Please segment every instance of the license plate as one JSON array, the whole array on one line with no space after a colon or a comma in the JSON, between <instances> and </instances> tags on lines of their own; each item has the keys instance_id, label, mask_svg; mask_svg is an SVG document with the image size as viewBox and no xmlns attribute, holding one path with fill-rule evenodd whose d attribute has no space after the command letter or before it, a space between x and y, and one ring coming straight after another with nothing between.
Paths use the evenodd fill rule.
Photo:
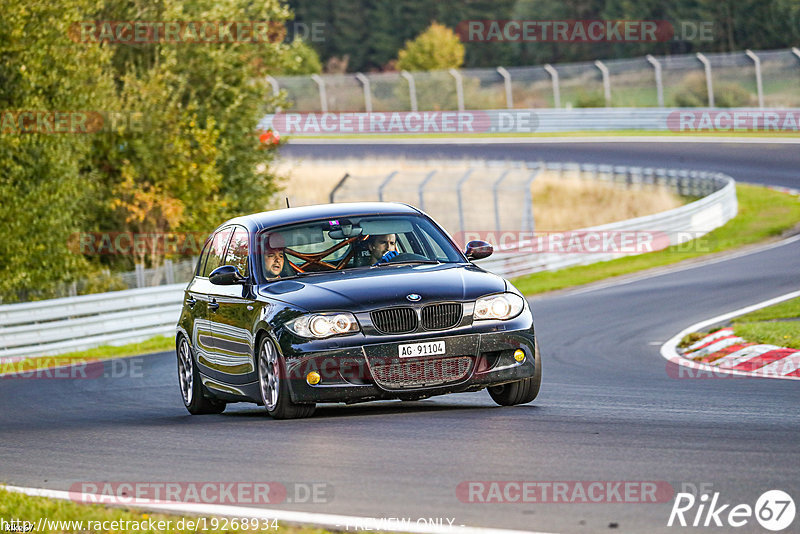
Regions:
<instances>
[{"instance_id":1,"label":"license plate","mask_svg":"<svg viewBox=\"0 0 800 534\"><path fill-rule=\"evenodd\" d=\"M435 355L445 354L445 341L437 341L435 342L431 342L411 344L399 345L399 357L403 358L408 357L421 357Z\"/></svg>"}]
</instances>

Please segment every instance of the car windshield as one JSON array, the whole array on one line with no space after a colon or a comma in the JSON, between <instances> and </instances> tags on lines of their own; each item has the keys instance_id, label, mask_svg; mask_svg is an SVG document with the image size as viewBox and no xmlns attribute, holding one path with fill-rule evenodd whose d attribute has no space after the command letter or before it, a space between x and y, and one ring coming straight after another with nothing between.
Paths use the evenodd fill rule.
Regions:
<instances>
[{"instance_id":1,"label":"car windshield","mask_svg":"<svg viewBox=\"0 0 800 534\"><path fill-rule=\"evenodd\" d=\"M413 263L457 263L465 260L450 240L439 228L424 217L411 215L371 215L357 217L326 219L264 230L259 235L257 240L262 279L273 280L312 273Z\"/></svg>"}]
</instances>

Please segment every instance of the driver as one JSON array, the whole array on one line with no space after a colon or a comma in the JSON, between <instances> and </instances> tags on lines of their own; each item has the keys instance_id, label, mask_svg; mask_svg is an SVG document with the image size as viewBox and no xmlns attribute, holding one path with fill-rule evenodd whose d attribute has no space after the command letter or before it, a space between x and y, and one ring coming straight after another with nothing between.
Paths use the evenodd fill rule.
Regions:
<instances>
[{"instance_id":1,"label":"driver","mask_svg":"<svg viewBox=\"0 0 800 534\"><path fill-rule=\"evenodd\" d=\"M379 263L386 263L391 259L398 255L396 244L396 234L386 234L382 235L373 235L368 238L367 243L367 247L370 253L370 261L373 266Z\"/></svg>"},{"instance_id":2,"label":"driver","mask_svg":"<svg viewBox=\"0 0 800 534\"><path fill-rule=\"evenodd\" d=\"M269 280L280 278L285 261L283 248L266 248L264 255L264 269L266 278Z\"/></svg>"}]
</instances>

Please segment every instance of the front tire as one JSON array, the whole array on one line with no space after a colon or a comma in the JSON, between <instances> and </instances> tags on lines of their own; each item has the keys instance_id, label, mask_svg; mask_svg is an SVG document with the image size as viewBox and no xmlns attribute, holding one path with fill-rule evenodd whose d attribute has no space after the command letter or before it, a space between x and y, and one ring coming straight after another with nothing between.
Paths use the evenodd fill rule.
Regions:
<instances>
[{"instance_id":1,"label":"front tire","mask_svg":"<svg viewBox=\"0 0 800 534\"><path fill-rule=\"evenodd\" d=\"M487 388L491 397L498 405L505 406L509 406L528 403L536 399L540 390L542 373L541 370L541 359L537 340L535 344L534 357L535 355L535 372L533 376L519 381L500 385Z\"/></svg>"},{"instance_id":2,"label":"front tire","mask_svg":"<svg viewBox=\"0 0 800 534\"><path fill-rule=\"evenodd\" d=\"M181 393L184 404L190 414L194 415L223 413L227 403L206 397L190 345L185 337L181 335L178 341L177 349L178 375Z\"/></svg>"},{"instance_id":3,"label":"front tire","mask_svg":"<svg viewBox=\"0 0 800 534\"><path fill-rule=\"evenodd\" d=\"M297 404L291 401L288 386L288 380L283 361L271 340L265 335L261 340L259 347L258 367L259 381L259 388L263 404L268 414L275 419L289 419L309 417L314 413L315 404Z\"/></svg>"}]
</instances>

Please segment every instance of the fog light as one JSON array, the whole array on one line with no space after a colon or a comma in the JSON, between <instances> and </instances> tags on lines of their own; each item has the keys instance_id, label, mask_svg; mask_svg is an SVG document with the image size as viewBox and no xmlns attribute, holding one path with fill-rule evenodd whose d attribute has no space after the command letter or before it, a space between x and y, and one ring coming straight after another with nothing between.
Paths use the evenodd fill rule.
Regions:
<instances>
[{"instance_id":1,"label":"fog light","mask_svg":"<svg viewBox=\"0 0 800 534\"><path fill-rule=\"evenodd\" d=\"M525 358L525 354L523 350L519 349L516 349L514 353L514 359L518 362L522 362Z\"/></svg>"},{"instance_id":2,"label":"fog light","mask_svg":"<svg viewBox=\"0 0 800 534\"><path fill-rule=\"evenodd\" d=\"M306 379L308 384L311 385L315 385L319 383L321 379L320 375L317 371L312 371L307 374L307 378Z\"/></svg>"}]
</instances>

